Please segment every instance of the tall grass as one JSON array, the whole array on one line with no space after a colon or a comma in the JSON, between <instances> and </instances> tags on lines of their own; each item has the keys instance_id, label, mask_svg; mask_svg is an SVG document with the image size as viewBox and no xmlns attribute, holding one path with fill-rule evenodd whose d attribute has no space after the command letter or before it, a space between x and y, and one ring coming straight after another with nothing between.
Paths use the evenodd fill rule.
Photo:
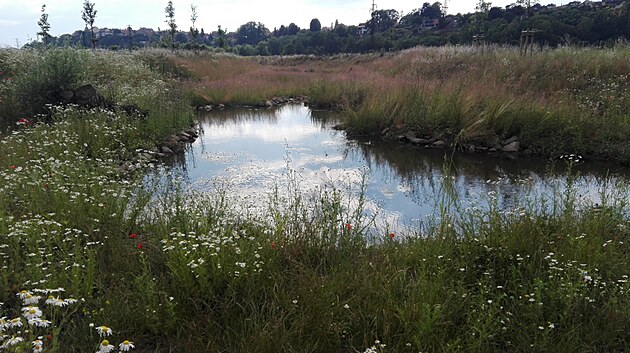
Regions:
<instances>
[{"instance_id":1,"label":"tall grass","mask_svg":"<svg viewBox=\"0 0 630 353\"><path fill-rule=\"evenodd\" d=\"M466 209L446 193L442 199L442 218L406 234L376 230L368 234L360 210L352 209L335 190L308 198L297 193L285 200L272 193L266 215L244 215L223 191L207 194L186 190L185 182L174 181L163 191L142 174L121 172L118 165L155 144L155 139L187 121L189 113L170 115L178 106L177 99L154 104L140 92L133 100L150 108L147 119L132 119L120 112L58 108L52 110L52 124L36 123L21 125L0 141L0 341L3 352L26 352L40 335L44 352L82 352L100 350L104 339L116 344L130 338L142 352L295 352L520 352L620 352L630 350L629 242L628 185L617 185L602 195L600 206L582 199L570 182L548 196L532 195L530 202L509 210L500 209L493 193L488 194L485 208ZM518 103L436 91L417 81L396 91L394 86L376 88L348 81L348 89L338 91L349 113L378 111L371 120L380 129L380 119L420 127L430 123L459 135L462 141L484 138L494 126L519 127L522 112L529 112L528 121L535 121L537 109L526 110ZM67 304L62 307L36 300L50 326L38 327L24 320L22 290L51 295ZM322 71L337 60L351 61L355 65L375 65L375 61L344 57L316 63ZM112 96L127 97L118 85L111 88ZM112 336L99 337L104 325L112 328ZM144 87L145 83L119 80L120 84ZM323 97L329 88L319 80ZM10 323L21 317L22 328ZM373 104L377 97L384 106ZM178 88L165 83L166 89Z\"/></svg>"}]
</instances>

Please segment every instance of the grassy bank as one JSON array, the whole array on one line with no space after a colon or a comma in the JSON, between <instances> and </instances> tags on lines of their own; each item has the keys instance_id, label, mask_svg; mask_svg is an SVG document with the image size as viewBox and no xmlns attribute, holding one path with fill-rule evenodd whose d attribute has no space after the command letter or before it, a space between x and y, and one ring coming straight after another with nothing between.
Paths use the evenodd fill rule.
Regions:
<instances>
[{"instance_id":1,"label":"grassy bank","mask_svg":"<svg viewBox=\"0 0 630 353\"><path fill-rule=\"evenodd\" d=\"M604 196L602 205L590 205L570 186L557 188L556 194L536 197L513 210L501 210L491 194L488 208L467 210L455 203L441 204L443 217L407 235L376 231L368 236L365 221L334 192L282 200L271 196L266 214L243 216L238 204L230 204L221 192L210 195L187 191L178 181L156 193L164 185L119 170L119 165L140 149L148 148L167 131L188 123L188 115L174 113L180 85L161 75L180 78L183 74L160 64L150 71L151 59L131 60L138 79L108 78L127 57L109 54L65 53L69 55L87 55L88 67L99 68L104 78L90 74L81 79L101 87L111 82L111 97L138 97L128 100L150 111L145 119L132 119L124 113L66 107L52 110L49 121L21 124L0 142L0 332L2 352L27 352L40 341L44 352L90 352L131 339L138 352L550 352L620 352L630 350L629 241L628 185L618 185ZM170 94L156 96L163 101L149 104L155 84L164 85ZM314 81L323 92L337 87ZM13 80L23 80L16 69ZM145 84L145 74L156 80ZM365 65L372 65L380 59L369 59ZM38 308L21 309L29 304Z\"/></svg>"},{"instance_id":2,"label":"grassy bank","mask_svg":"<svg viewBox=\"0 0 630 353\"><path fill-rule=\"evenodd\" d=\"M474 146L493 148L497 142L515 136L521 141L521 154L557 157L562 154L575 153L591 158L614 160L623 163L630 163L630 152L625 138L630 132L630 103L628 46L620 45L612 49L568 48L539 52L523 57L513 48L490 47L483 50L473 47L418 48L387 55L344 55L332 57L280 57L249 59L227 56L171 58L179 66L187 69L189 79L184 88L197 104L256 104L274 96L308 95L314 105L343 108L349 129L355 133L378 134L385 128L394 127L394 131L403 134L410 130L422 137L444 139L453 146L464 149Z\"/></svg>"}]
</instances>

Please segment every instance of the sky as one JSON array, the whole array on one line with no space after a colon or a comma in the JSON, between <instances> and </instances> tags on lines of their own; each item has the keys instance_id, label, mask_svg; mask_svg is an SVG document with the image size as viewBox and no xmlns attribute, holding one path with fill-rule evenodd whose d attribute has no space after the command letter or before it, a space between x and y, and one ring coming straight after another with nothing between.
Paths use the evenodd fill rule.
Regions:
<instances>
[{"instance_id":1,"label":"sky","mask_svg":"<svg viewBox=\"0 0 630 353\"><path fill-rule=\"evenodd\" d=\"M181 31L190 28L191 4L196 4L198 14L197 27L209 32L216 30L218 25L229 31L234 31L241 25L250 21L261 22L270 30L294 22L301 28L308 28L311 19L318 18L323 26L329 26L337 20L345 25L355 25L369 19L372 0L212 0L174 0L176 24ZM41 14L41 6L45 3L51 29L50 33L55 36L66 33L70 33L86 27L81 18L83 0L0 0L0 47L22 45L35 38L39 29L37 22ZM158 0L92 0L97 11L95 27L126 28L129 24L134 29L145 27L156 29L166 27L164 9L168 1ZM434 0L375 0L378 9L394 9L404 14L421 7L424 2L434 2ZM474 11L476 0L448 0L448 14L465 13ZM505 7L515 0L496 0L491 2L493 6ZM540 0L541 4L555 3L557 6L572 0Z\"/></svg>"}]
</instances>

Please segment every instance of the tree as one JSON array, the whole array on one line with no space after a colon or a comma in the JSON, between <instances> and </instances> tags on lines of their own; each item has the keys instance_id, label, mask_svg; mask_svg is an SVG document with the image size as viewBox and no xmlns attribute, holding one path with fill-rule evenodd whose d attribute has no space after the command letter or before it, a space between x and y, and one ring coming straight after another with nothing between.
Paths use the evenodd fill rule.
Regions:
<instances>
[{"instance_id":1,"label":"tree","mask_svg":"<svg viewBox=\"0 0 630 353\"><path fill-rule=\"evenodd\" d=\"M171 48L173 52L175 49L175 36L177 28L177 26L175 22L175 10L173 5L172 0L169 0L165 9L166 17L166 21L165 21L169 27L169 31L171 38Z\"/></svg>"},{"instance_id":2,"label":"tree","mask_svg":"<svg viewBox=\"0 0 630 353\"><path fill-rule=\"evenodd\" d=\"M432 4L432 5L428 3L424 3L421 10L420 11L420 15L425 18L428 19L437 19L442 18L444 14L442 8L442 4L438 2L436 2Z\"/></svg>"},{"instance_id":3,"label":"tree","mask_svg":"<svg viewBox=\"0 0 630 353\"><path fill-rule=\"evenodd\" d=\"M269 36L270 32L262 23L258 23L252 21L240 26L236 32L236 40L237 44L249 44L254 45L265 39Z\"/></svg>"},{"instance_id":4,"label":"tree","mask_svg":"<svg viewBox=\"0 0 630 353\"><path fill-rule=\"evenodd\" d=\"M225 48L227 47L227 43L224 37L225 33L224 29L223 31L220 25L218 27L216 42L215 43L217 47L226 49Z\"/></svg>"},{"instance_id":5,"label":"tree","mask_svg":"<svg viewBox=\"0 0 630 353\"><path fill-rule=\"evenodd\" d=\"M529 16L530 9L532 6L539 2L538 0L517 0L516 3L526 8L526 12Z\"/></svg>"},{"instance_id":6,"label":"tree","mask_svg":"<svg viewBox=\"0 0 630 353\"><path fill-rule=\"evenodd\" d=\"M128 49L131 53L133 46L133 36L132 38L133 31L131 25L128 25L127 29L128 41L129 47L128 45Z\"/></svg>"},{"instance_id":7,"label":"tree","mask_svg":"<svg viewBox=\"0 0 630 353\"><path fill-rule=\"evenodd\" d=\"M316 32L321 31L321 25L320 21L316 18L315 18L311 20L310 25L310 31L312 32Z\"/></svg>"},{"instance_id":8,"label":"tree","mask_svg":"<svg viewBox=\"0 0 630 353\"><path fill-rule=\"evenodd\" d=\"M82 14L82 18L86 25L86 27L90 27L92 49L95 49L97 40L94 34L94 25L95 19L97 12L94 8L95 4L88 1L90 0L85 0L83 7Z\"/></svg>"},{"instance_id":9,"label":"tree","mask_svg":"<svg viewBox=\"0 0 630 353\"><path fill-rule=\"evenodd\" d=\"M287 29L287 35L296 35L300 30L300 28L294 23L290 23Z\"/></svg>"},{"instance_id":10,"label":"tree","mask_svg":"<svg viewBox=\"0 0 630 353\"><path fill-rule=\"evenodd\" d=\"M192 25L190 28L190 33L192 38L193 44L193 48L197 49L196 48L198 44L199 31L195 26L198 17L197 12L197 6L191 4L191 19Z\"/></svg>"},{"instance_id":11,"label":"tree","mask_svg":"<svg viewBox=\"0 0 630 353\"><path fill-rule=\"evenodd\" d=\"M394 27L398 23L399 17L399 13L395 10L392 9L388 10L378 10L373 12L371 20L368 23L371 29L375 32L383 32L390 28Z\"/></svg>"},{"instance_id":12,"label":"tree","mask_svg":"<svg viewBox=\"0 0 630 353\"><path fill-rule=\"evenodd\" d=\"M36 34L41 37L43 42L47 46L51 36L49 33L50 29L50 25L48 22L48 14L45 13L45 10L46 4L42 5L41 13L42 13L40 18L38 22L36 23L38 24L40 28L40 32Z\"/></svg>"}]
</instances>

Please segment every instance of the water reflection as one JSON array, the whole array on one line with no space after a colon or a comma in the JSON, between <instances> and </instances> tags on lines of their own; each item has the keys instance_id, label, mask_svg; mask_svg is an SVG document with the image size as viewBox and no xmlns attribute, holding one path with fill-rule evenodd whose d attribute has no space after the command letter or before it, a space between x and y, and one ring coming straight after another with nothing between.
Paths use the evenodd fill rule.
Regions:
<instances>
[{"instance_id":1,"label":"water reflection","mask_svg":"<svg viewBox=\"0 0 630 353\"><path fill-rule=\"evenodd\" d=\"M476 155L456 154L452 158L448 152L392 143L346 138L345 133L330 129L337 119L334 113L311 110L301 105L289 105L278 109L262 110L229 110L211 113L201 119L203 131L200 137L174 165L173 172L183 172L196 189L209 189L218 183L249 202L243 208L265 207L268 193L275 189L285 190L290 181L303 192L315 192L327 188L343 189L352 206L358 204L358 193L363 189L367 199L365 206L367 214L378 214L379 225L399 229L404 226L421 222L427 217L434 218L439 204L456 200L461 207L482 207L488 204L488 195L496 195L497 202L504 208L513 208L526 202L533 196L547 194L550 198L562 196L553 194L553 190L561 190L567 182L566 164L526 159L513 160ZM575 181L579 191L585 198L598 202L601 181L610 171L610 166L589 164L579 166L580 175ZM628 171L621 169L613 170L619 180L628 180ZM449 183L445 183L445 169L449 169ZM450 192L445 193L445 185L450 186Z\"/></svg>"}]
</instances>

